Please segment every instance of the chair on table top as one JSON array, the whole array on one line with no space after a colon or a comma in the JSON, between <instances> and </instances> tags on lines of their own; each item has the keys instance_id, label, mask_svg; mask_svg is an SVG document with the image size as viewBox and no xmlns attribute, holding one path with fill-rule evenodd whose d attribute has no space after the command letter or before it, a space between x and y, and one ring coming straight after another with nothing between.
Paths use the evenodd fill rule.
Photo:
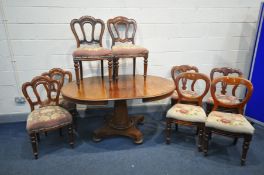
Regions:
<instances>
[{"instance_id":1,"label":"chair on table top","mask_svg":"<svg viewBox=\"0 0 264 175\"><path fill-rule=\"evenodd\" d=\"M103 67L103 62L104 60L108 60L108 64L109 78L110 82L112 79L112 55L111 50L107 49L102 46L102 38L104 33L105 27L105 23L100 19L95 19L94 17L88 16L82 16L81 18L77 19L73 19L70 24L71 28L72 31L75 37L77 44L77 48L73 53L73 58L76 76L76 81L79 87L80 82L83 78L83 70L82 61L95 61L100 60L101 62L101 74L102 78L104 76ZM80 30L78 33L77 26L80 27L81 32ZM96 31L97 27L100 28L99 32ZM91 27L90 29L88 28Z\"/></svg>"},{"instance_id":2,"label":"chair on table top","mask_svg":"<svg viewBox=\"0 0 264 175\"><path fill-rule=\"evenodd\" d=\"M171 75L176 87L176 78L178 74L185 72L194 72L198 73L199 72L197 67L188 65L182 65L178 66L173 66L171 70ZM196 92L194 90L194 86L195 82L194 81L191 87L191 90L186 90L186 80L182 79L182 89L184 90L181 92L189 96L197 96ZM171 106L172 106L177 103L178 97L177 91L175 90L171 97Z\"/></svg>"},{"instance_id":3,"label":"chair on table top","mask_svg":"<svg viewBox=\"0 0 264 175\"><path fill-rule=\"evenodd\" d=\"M237 69L226 67L222 67L218 68L213 68L210 73L210 78L212 82L216 77L222 76L232 76L243 77L243 75L241 71ZM227 95L227 87L225 83L221 83L220 86L221 91L220 92L219 94L216 94L216 98L226 103L235 104L235 103L239 103L239 97L238 99L235 95L237 88L237 86L234 86L232 90L232 94ZM212 97L209 97L206 103L207 113L210 113L213 107L213 104L214 102ZM224 111L227 110L232 111L232 109L221 108L223 109L220 109Z\"/></svg>"},{"instance_id":4,"label":"chair on table top","mask_svg":"<svg viewBox=\"0 0 264 175\"><path fill-rule=\"evenodd\" d=\"M121 58L133 58L133 75L135 75L136 69L136 58L139 57L143 57L144 59L144 76L146 77L147 73L147 69L148 55L149 51L147 49L137 45L135 45L135 35L137 28L137 24L135 20L133 19L129 19L125 17L121 16L117 16L117 17L108 20L107 23L108 30L112 39L112 53L114 57L114 77L118 79L118 71L119 65L118 60Z\"/></svg>"},{"instance_id":5,"label":"chair on table top","mask_svg":"<svg viewBox=\"0 0 264 175\"><path fill-rule=\"evenodd\" d=\"M190 126L196 126L199 132L198 133L198 150L202 152L202 141L203 135L204 125L206 118L206 114L203 108L202 107L202 101L204 97L207 93L209 89L210 85L210 80L206 75L199 73L187 72L185 72L178 75L175 80L177 93L178 93L178 98L177 103L170 108L167 112L166 117L166 143L170 145L171 139L171 131L172 129L171 124L175 123L178 127L178 124ZM192 83L192 90L196 92L197 96L190 96L182 92L186 90L181 86L180 85L181 82L190 82L191 85ZM202 93L198 93L198 88L193 88L197 82L200 82L204 84L204 86L200 92ZM188 104L184 104L180 102L185 102Z\"/></svg>"},{"instance_id":6,"label":"chair on table top","mask_svg":"<svg viewBox=\"0 0 264 175\"><path fill-rule=\"evenodd\" d=\"M63 108L59 106L59 99L61 84L57 81L44 76L38 76L33 78L31 82L27 82L22 85L22 91L31 108L31 113L28 115L26 127L28 133L30 137L34 155L36 160L38 157L38 149L39 133L46 132L67 127L68 129L69 138L70 138L69 142L72 148L74 144L73 132L72 123L72 116L68 111Z\"/></svg>"},{"instance_id":7,"label":"chair on table top","mask_svg":"<svg viewBox=\"0 0 264 175\"><path fill-rule=\"evenodd\" d=\"M45 72L40 75L45 76L46 76L52 79L59 81L62 87L65 83L68 83L72 81L72 74L70 71L66 71L60 68L54 68L46 72ZM76 121L78 113L77 111L77 107L76 103L74 103L70 101L63 99L63 98L60 94L59 99L59 106L65 109L70 112L73 117L73 120L74 128L77 129L77 123ZM51 89L54 90L55 92L55 89Z\"/></svg>"},{"instance_id":8,"label":"chair on table top","mask_svg":"<svg viewBox=\"0 0 264 175\"><path fill-rule=\"evenodd\" d=\"M223 77L219 77L213 80L211 84L211 93L214 103L212 111L208 116L205 123L204 140L204 148L203 152L206 157L208 150L208 144L209 136L213 133L222 135L230 137L237 139L238 138L244 138L243 148L241 159L241 165L245 164L246 157L249 146L254 130L253 126L251 125L243 115L243 109L245 105L250 98L252 94L253 90L253 86L251 82L243 78L239 77L229 77L225 76ZM231 103L222 100L217 97L217 84L223 84L226 86L234 86L232 87L242 86L246 89L246 93L245 97L236 103ZM238 114L233 113L224 111L216 111L221 107L232 109L238 109Z\"/></svg>"}]
</instances>

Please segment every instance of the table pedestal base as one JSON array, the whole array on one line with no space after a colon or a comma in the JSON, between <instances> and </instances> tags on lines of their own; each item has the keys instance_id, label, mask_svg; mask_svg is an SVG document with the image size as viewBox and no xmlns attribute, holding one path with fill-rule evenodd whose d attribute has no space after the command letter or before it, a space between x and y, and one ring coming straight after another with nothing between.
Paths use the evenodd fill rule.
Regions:
<instances>
[{"instance_id":1,"label":"table pedestal base","mask_svg":"<svg viewBox=\"0 0 264 175\"><path fill-rule=\"evenodd\" d=\"M137 129L136 125L143 122L144 118L145 117L141 116L128 117L128 114L126 100L119 100L114 102L114 116L108 120L106 122L105 126L94 131L94 133L93 140L98 142L99 141L104 137L116 135L126 136L131 138L134 139L134 143L139 144L143 143L143 135L139 129Z\"/></svg>"}]
</instances>

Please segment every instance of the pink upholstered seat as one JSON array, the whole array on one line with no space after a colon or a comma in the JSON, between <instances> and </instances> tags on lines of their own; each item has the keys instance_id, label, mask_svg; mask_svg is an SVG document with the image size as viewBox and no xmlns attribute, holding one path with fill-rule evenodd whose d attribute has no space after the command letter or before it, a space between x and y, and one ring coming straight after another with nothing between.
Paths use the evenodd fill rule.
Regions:
<instances>
[{"instance_id":1,"label":"pink upholstered seat","mask_svg":"<svg viewBox=\"0 0 264 175\"><path fill-rule=\"evenodd\" d=\"M73 53L73 57L82 57L97 56L108 56L112 54L111 50L105 49L107 48L99 47L86 47L82 48L77 48Z\"/></svg>"},{"instance_id":2,"label":"pink upholstered seat","mask_svg":"<svg viewBox=\"0 0 264 175\"><path fill-rule=\"evenodd\" d=\"M112 47L113 56L114 55L132 55L147 54L149 52L146 48L132 44L123 44L119 45L116 45Z\"/></svg>"}]
</instances>

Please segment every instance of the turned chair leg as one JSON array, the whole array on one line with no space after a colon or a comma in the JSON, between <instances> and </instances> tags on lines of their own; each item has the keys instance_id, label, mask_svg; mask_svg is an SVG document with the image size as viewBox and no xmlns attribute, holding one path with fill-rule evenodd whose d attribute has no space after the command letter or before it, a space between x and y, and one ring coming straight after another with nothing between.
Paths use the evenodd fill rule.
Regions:
<instances>
[{"instance_id":1,"label":"turned chair leg","mask_svg":"<svg viewBox=\"0 0 264 175\"><path fill-rule=\"evenodd\" d=\"M238 138L236 136L233 141L233 145L236 145L238 140Z\"/></svg>"},{"instance_id":2,"label":"turned chair leg","mask_svg":"<svg viewBox=\"0 0 264 175\"><path fill-rule=\"evenodd\" d=\"M72 149L74 146L74 141L73 128L72 124L69 124L68 127L69 143Z\"/></svg>"},{"instance_id":3,"label":"turned chair leg","mask_svg":"<svg viewBox=\"0 0 264 175\"><path fill-rule=\"evenodd\" d=\"M246 135L244 138L244 140L242 148L242 153L241 162L241 166L245 165L245 162L247 154L249 148L250 142L252 138L252 135Z\"/></svg>"},{"instance_id":4,"label":"turned chair leg","mask_svg":"<svg viewBox=\"0 0 264 175\"><path fill-rule=\"evenodd\" d=\"M37 134L33 132L34 133L31 133L29 134L32 146L33 152L35 159L38 159L38 153L37 138L36 136Z\"/></svg>"},{"instance_id":5,"label":"turned chair leg","mask_svg":"<svg viewBox=\"0 0 264 175\"><path fill-rule=\"evenodd\" d=\"M74 65L76 77L76 82L79 88L80 84L80 79L79 66L79 62L78 61L74 61Z\"/></svg>"},{"instance_id":6,"label":"turned chair leg","mask_svg":"<svg viewBox=\"0 0 264 175\"><path fill-rule=\"evenodd\" d=\"M119 59L117 58L115 58L113 62L113 69L114 73L113 74L115 80L119 79L118 78L118 74L119 64Z\"/></svg>"},{"instance_id":7,"label":"turned chair leg","mask_svg":"<svg viewBox=\"0 0 264 175\"><path fill-rule=\"evenodd\" d=\"M168 119L167 117L166 122L166 144L170 144L171 140L171 119Z\"/></svg>"},{"instance_id":8,"label":"turned chair leg","mask_svg":"<svg viewBox=\"0 0 264 175\"><path fill-rule=\"evenodd\" d=\"M135 76L136 70L136 58L134 56L133 61L133 76Z\"/></svg>"},{"instance_id":9,"label":"turned chair leg","mask_svg":"<svg viewBox=\"0 0 264 175\"><path fill-rule=\"evenodd\" d=\"M203 142L203 148L204 156L207 156L208 149L209 139L210 130L209 129L205 127L204 130L204 134L203 139L204 137Z\"/></svg>"},{"instance_id":10,"label":"turned chair leg","mask_svg":"<svg viewBox=\"0 0 264 175\"><path fill-rule=\"evenodd\" d=\"M202 151L203 143L203 134L204 130L203 132L204 128L204 124L202 124L197 127L198 133L198 151L201 152Z\"/></svg>"},{"instance_id":11,"label":"turned chair leg","mask_svg":"<svg viewBox=\"0 0 264 175\"><path fill-rule=\"evenodd\" d=\"M179 124L175 123L175 131L178 131L178 125Z\"/></svg>"},{"instance_id":12,"label":"turned chair leg","mask_svg":"<svg viewBox=\"0 0 264 175\"><path fill-rule=\"evenodd\" d=\"M62 136L63 136L62 132L62 128L60 128L59 131L59 135Z\"/></svg>"},{"instance_id":13,"label":"turned chair leg","mask_svg":"<svg viewBox=\"0 0 264 175\"><path fill-rule=\"evenodd\" d=\"M144 77L148 76L147 75L148 59L148 55L147 54L144 58Z\"/></svg>"}]
</instances>

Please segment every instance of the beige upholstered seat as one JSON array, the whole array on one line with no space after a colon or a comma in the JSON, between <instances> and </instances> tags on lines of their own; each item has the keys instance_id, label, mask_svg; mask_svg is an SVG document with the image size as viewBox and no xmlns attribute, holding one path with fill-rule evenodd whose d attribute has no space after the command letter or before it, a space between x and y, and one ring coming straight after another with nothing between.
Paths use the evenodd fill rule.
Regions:
<instances>
[{"instance_id":1,"label":"beige upholstered seat","mask_svg":"<svg viewBox=\"0 0 264 175\"><path fill-rule=\"evenodd\" d=\"M113 55L131 55L144 54L148 54L149 51L145 48L137 45L131 44L130 44L124 43L126 44L122 44L116 45L112 47L112 51Z\"/></svg>"},{"instance_id":2,"label":"beige upholstered seat","mask_svg":"<svg viewBox=\"0 0 264 175\"><path fill-rule=\"evenodd\" d=\"M255 129L254 128L247 120L243 115L239 114L229 113L217 111L214 111L210 113L206 121L205 126L221 130L238 133L253 134Z\"/></svg>"},{"instance_id":3,"label":"beige upholstered seat","mask_svg":"<svg viewBox=\"0 0 264 175\"><path fill-rule=\"evenodd\" d=\"M171 118L179 120L194 122L205 122L206 118L206 114L203 108L199 106L190 105L186 104L176 104L172 107L171 107L167 113L166 117L169 118Z\"/></svg>"},{"instance_id":4,"label":"beige upholstered seat","mask_svg":"<svg viewBox=\"0 0 264 175\"><path fill-rule=\"evenodd\" d=\"M79 47L81 48L77 48L73 53L73 57L82 57L103 56L111 56L112 53L111 50L101 47Z\"/></svg>"},{"instance_id":5,"label":"beige upholstered seat","mask_svg":"<svg viewBox=\"0 0 264 175\"><path fill-rule=\"evenodd\" d=\"M33 131L38 132L42 130L45 130L60 126L60 125L64 125L66 123L71 123L72 121L72 117L70 113L66 110L61 107L57 106L48 106L44 107L36 109L30 113L27 119L27 125L26 127L28 132L32 132Z\"/></svg>"}]
</instances>

